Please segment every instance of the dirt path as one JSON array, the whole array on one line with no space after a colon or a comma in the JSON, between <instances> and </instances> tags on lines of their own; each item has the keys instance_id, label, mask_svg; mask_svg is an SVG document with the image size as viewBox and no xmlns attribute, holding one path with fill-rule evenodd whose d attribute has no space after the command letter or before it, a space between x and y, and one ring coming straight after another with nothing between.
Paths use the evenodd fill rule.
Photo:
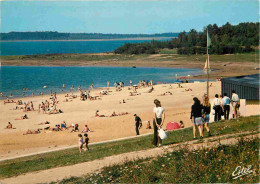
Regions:
<instances>
[{"instance_id":1,"label":"dirt path","mask_svg":"<svg viewBox=\"0 0 260 184\"><path fill-rule=\"evenodd\" d=\"M74 177L79 177L86 174L94 172L103 168L104 167L116 164L121 164L126 161L135 160L141 158L155 157L161 155L165 154L167 152L177 150L183 147L187 147L191 150L199 149L209 147L214 147L220 144L224 145L225 144L234 144L238 142L238 137L233 137L244 134L248 134L250 132L243 132L243 133L227 135L205 139L203 143L197 143L197 140L183 143L166 146L160 148L156 148L134 152L126 153L118 155L106 157L105 158L88 162L77 164L70 166L60 167L21 175L16 177L8 178L1 180L0 179L0 183L24 184L39 183L49 183L49 182L61 180L65 178ZM257 137L259 136L258 132L257 134L244 136L244 137L249 138ZM231 138L229 137L234 136Z\"/></svg>"}]
</instances>

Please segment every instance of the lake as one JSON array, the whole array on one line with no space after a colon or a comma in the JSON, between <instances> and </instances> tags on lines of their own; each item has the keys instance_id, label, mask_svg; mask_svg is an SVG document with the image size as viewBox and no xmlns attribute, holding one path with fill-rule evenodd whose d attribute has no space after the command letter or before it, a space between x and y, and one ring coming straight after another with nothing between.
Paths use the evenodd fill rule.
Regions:
<instances>
[{"instance_id":1,"label":"lake","mask_svg":"<svg viewBox=\"0 0 260 184\"><path fill-rule=\"evenodd\" d=\"M118 48L126 43L139 43L151 41L152 40L107 40L105 41L28 41L6 42L0 42L0 55L2 56L15 55L30 55L41 54L74 53L72 54L79 53L96 53L111 52ZM160 39L163 40L169 40L172 38L166 38L164 39Z\"/></svg>"},{"instance_id":2,"label":"lake","mask_svg":"<svg viewBox=\"0 0 260 184\"><path fill-rule=\"evenodd\" d=\"M122 81L128 86L131 79L135 84L142 80L154 80L155 83L159 81L163 82L172 83L175 81L175 75L182 76L201 74L204 71L196 69L168 68L159 68L139 67L135 68L129 67L90 67L86 66L82 67L62 67L28 66L2 66L0 69L0 92L2 92L9 97L11 92L14 97L20 97L25 92L26 96L31 96L32 91L36 96L39 92L43 92L48 95L51 89L54 92L60 93L68 91L73 84L76 90L79 85L83 86L82 89L86 89L93 83L95 88L100 87L104 87L107 85L107 81L110 81L110 86L114 86L114 83ZM65 84L65 89L61 88L63 83ZM28 91L24 91L23 88L28 88ZM47 86L47 88L43 88L43 86Z\"/></svg>"}]
</instances>

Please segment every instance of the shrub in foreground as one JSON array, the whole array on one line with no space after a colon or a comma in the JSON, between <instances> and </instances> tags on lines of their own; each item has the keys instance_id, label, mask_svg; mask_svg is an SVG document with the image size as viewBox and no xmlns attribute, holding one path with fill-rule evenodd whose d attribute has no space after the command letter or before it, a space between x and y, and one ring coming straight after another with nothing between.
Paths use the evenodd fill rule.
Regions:
<instances>
[{"instance_id":1,"label":"shrub in foreground","mask_svg":"<svg viewBox=\"0 0 260 184\"><path fill-rule=\"evenodd\" d=\"M187 149L183 149L169 153L154 159L142 159L132 162L127 162L122 165L117 165L105 168L100 172L92 174L82 178L70 178L62 181L59 183L112 183L110 182L119 183L169 183L221 183L225 182L244 183L259 183L259 167L258 163L259 145L259 138L253 139L241 139L236 145L226 146L221 145L216 148L205 149L201 150L189 151ZM238 166L247 168L251 166L250 173L234 179L236 177L231 174L237 174L240 168Z\"/></svg>"}]
</instances>

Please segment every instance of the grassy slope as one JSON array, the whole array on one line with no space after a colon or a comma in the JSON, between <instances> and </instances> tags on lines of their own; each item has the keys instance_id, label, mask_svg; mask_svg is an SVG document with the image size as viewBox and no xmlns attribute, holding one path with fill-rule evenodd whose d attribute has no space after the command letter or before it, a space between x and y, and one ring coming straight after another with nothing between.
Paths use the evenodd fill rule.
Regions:
<instances>
[{"instance_id":1,"label":"grassy slope","mask_svg":"<svg viewBox=\"0 0 260 184\"><path fill-rule=\"evenodd\" d=\"M78 178L74 177L62 180L59 184L84 183L225 183L229 182L236 183L259 183L259 166L258 162L259 146L259 138L251 140L240 139L239 144L228 146L223 146L221 145L216 148L210 148L201 150L189 151L187 149L183 149L165 154L164 156L160 156L154 159L142 159L135 161L127 162L122 165L116 165L104 168L101 172L87 175L87 176ZM240 177L236 179L233 179L232 174L236 169L237 166L245 167L247 168L250 164L253 172Z\"/></svg>"},{"instance_id":2,"label":"grassy slope","mask_svg":"<svg viewBox=\"0 0 260 184\"><path fill-rule=\"evenodd\" d=\"M107 156L134 151L143 150L148 149L153 147L151 143L153 136L149 135L150 136L141 137L134 139L103 144L90 146L91 151L80 155L77 148L71 149L27 157L17 159L8 161L0 162L0 178L10 177L18 175L25 173L47 169L84 162L102 158ZM259 124L259 116L253 116L251 117L241 118L240 121L235 120L231 120L227 122L218 122L210 124L211 131L213 135L221 135L240 132L249 131L257 131ZM164 145L183 142L192 140L192 128L187 128L176 131L172 131L168 133L168 139L164 141Z\"/></svg>"}]
</instances>

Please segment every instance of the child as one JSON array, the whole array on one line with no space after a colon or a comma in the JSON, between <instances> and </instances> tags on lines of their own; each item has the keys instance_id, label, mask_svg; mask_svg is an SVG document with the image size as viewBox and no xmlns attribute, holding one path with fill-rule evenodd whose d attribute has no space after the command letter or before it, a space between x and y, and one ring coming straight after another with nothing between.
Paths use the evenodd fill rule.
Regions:
<instances>
[{"instance_id":1,"label":"child","mask_svg":"<svg viewBox=\"0 0 260 184\"><path fill-rule=\"evenodd\" d=\"M151 129L150 121L148 121L147 124L147 128L145 129Z\"/></svg>"},{"instance_id":2,"label":"child","mask_svg":"<svg viewBox=\"0 0 260 184\"><path fill-rule=\"evenodd\" d=\"M78 144L79 142L79 148L80 154L82 152L83 144L83 138L81 134L78 134L79 140Z\"/></svg>"},{"instance_id":3,"label":"child","mask_svg":"<svg viewBox=\"0 0 260 184\"><path fill-rule=\"evenodd\" d=\"M89 152L89 148L88 145L89 141L88 134L84 134L86 147Z\"/></svg>"}]
</instances>

